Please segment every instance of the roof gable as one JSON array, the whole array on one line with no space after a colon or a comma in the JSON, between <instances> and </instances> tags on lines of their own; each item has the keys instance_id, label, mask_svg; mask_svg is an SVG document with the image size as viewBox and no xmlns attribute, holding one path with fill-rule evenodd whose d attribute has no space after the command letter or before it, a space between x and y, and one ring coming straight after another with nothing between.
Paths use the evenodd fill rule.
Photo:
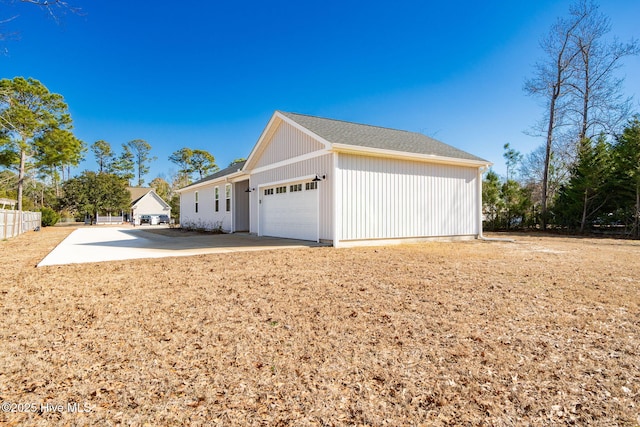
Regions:
<instances>
[{"instance_id":1,"label":"roof gable","mask_svg":"<svg viewBox=\"0 0 640 427\"><path fill-rule=\"evenodd\" d=\"M304 155L321 150L325 150L329 147L299 128L286 121L280 120L270 137L264 141L264 147L255 163L255 167L257 168Z\"/></svg>"},{"instance_id":2,"label":"roof gable","mask_svg":"<svg viewBox=\"0 0 640 427\"><path fill-rule=\"evenodd\" d=\"M131 194L131 201L130 206L134 206L141 200L146 197L152 197L160 204L164 207L171 207L168 203L157 194L153 188L137 187L127 187Z\"/></svg>"}]
</instances>

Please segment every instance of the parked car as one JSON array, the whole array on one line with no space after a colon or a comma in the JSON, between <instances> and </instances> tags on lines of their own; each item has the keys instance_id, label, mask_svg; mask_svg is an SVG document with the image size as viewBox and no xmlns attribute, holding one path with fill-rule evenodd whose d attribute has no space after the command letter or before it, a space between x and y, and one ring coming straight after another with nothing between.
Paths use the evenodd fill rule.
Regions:
<instances>
[{"instance_id":1,"label":"parked car","mask_svg":"<svg viewBox=\"0 0 640 427\"><path fill-rule=\"evenodd\" d=\"M169 224L170 222L170 217L167 215L159 215L158 223L161 224Z\"/></svg>"},{"instance_id":2,"label":"parked car","mask_svg":"<svg viewBox=\"0 0 640 427\"><path fill-rule=\"evenodd\" d=\"M141 215L140 218L140 224L151 224L151 215Z\"/></svg>"}]
</instances>

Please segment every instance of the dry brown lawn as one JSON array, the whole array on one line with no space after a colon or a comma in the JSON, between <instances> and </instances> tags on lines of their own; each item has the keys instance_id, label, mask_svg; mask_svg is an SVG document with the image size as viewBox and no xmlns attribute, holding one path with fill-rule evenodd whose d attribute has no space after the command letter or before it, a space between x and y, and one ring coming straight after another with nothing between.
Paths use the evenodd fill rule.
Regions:
<instances>
[{"instance_id":1,"label":"dry brown lawn","mask_svg":"<svg viewBox=\"0 0 640 427\"><path fill-rule=\"evenodd\" d=\"M571 425L634 426L640 423L640 242L632 241L516 235L516 243L492 242L433 243L356 249L312 248L34 268L39 261L72 229L49 228L0 243L0 401L9 402L0 413L1 425L123 425L318 426Z\"/></svg>"}]
</instances>

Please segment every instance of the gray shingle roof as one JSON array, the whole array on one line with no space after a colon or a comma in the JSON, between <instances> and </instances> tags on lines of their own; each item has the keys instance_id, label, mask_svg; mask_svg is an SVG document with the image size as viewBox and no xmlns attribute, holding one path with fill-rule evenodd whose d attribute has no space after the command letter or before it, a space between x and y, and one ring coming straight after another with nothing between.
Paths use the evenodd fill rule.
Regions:
<instances>
[{"instance_id":1,"label":"gray shingle roof","mask_svg":"<svg viewBox=\"0 0 640 427\"><path fill-rule=\"evenodd\" d=\"M281 114L318 135L329 142L348 145L412 153L438 156L459 159L488 162L481 158L446 144L422 134L406 131L323 118L312 116L279 111Z\"/></svg>"},{"instance_id":2,"label":"gray shingle roof","mask_svg":"<svg viewBox=\"0 0 640 427\"><path fill-rule=\"evenodd\" d=\"M187 188L192 186L217 179L236 172L242 169L247 161L242 161L232 164L232 165L213 174L205 177L183 188Z\"/></svg>"}]
</instances>

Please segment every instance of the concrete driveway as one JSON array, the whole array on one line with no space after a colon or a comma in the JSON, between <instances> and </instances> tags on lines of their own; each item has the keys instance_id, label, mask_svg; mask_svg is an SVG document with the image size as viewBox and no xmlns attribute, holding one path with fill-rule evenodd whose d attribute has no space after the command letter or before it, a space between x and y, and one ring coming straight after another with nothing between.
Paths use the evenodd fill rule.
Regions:
<instances>
[{"instance_id":1,"label":"concrete driveway","mask_svg":"<svg viewBox=\"0 0 640 427\"><path fill-rule=\"evenodd\" d=\"M277 249L324 246L313 242L267 237L259 237L247 234L212 234L184 233L178 230L163 229L151 226L134 228L128 227L92 226L75 230L42 260L37 267L44 266L146 258L186 256L205 254Z\"/></svg>"}]
</instances>

